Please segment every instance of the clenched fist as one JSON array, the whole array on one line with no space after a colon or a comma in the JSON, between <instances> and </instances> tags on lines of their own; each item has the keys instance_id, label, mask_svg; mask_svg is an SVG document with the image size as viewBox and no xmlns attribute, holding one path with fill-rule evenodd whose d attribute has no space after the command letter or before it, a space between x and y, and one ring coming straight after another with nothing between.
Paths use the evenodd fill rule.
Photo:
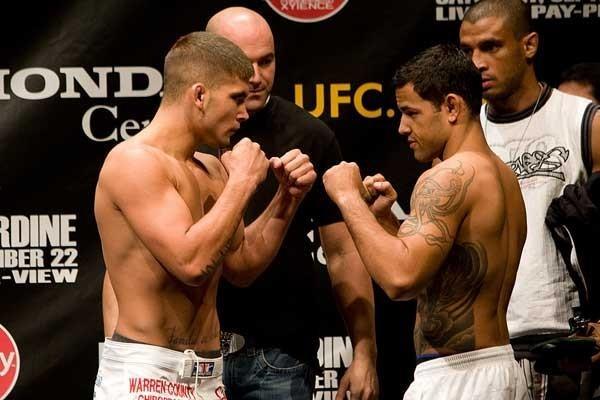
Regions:
<instances>
[{"instance_id":1,"label":"clenched fist","mask_svg":"<svg viewBox=\"0 0 600 400\"><path fill-rule=\"evenodd\" d=\"M324 186L329 197L337 204L345 196L359 196L366 200L368 196L363 185L359 167L356 163L341 162L341 163L327 170L323 177Z\"/></svg>"},{"instance_id":2,"label":"clenched fist","mask_svg":"<svg viewBox=\"0 0 600 400\"><path fill-rule=\"evenodd\" d=\"M386 180L384 176L380 174L377 175L364 177L363 184L368 195L367 202L372 213L377 217L381 217L388 216L391 211L391 208L397 198L397 194L391 184Z\"/></svg>"},{"instance_id":3,"label":"clenched fist","mask_svg":"<svg viewBox=\"0 0 600 400\"><path fill-rule=\"evenodd\" d=\"M268 171L269 163L259 145L247 138L243 138L234 146L232 150L226 152L221 155L221 161L229 175L229 179L238 182L244 182L254 186L254 188L264 180Z\"/></svg>"},{"instance_id":4,"label":"clenched fist","mask_svg":"<svg viewBox=\"0 0 600 400\"><path fill-rule=\"evenodd\" d=\"M317 176L313 166L308 156L297 149L292 149L280 157L275 157L271 158L270 163L272 169L280 185L285 188L290 195L296 198L303 197L311 188Z\"/></svg>"}]
</instances>

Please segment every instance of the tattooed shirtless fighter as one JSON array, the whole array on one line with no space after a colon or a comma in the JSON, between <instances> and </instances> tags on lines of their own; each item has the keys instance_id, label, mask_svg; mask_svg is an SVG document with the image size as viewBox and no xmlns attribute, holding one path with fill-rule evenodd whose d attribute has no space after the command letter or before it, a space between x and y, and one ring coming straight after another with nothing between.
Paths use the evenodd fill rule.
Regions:
<instances>
[{"instance_id":1,"label":"tattooed shirtless fighter","mask_svg":"<svg viewBox=\"0 0 600 400\"><path fill-rule=\"evenodd\" d=\"M391 298L399 300L418 299L418 312L414 336L418 363L413 381L404 399L523 399L527 390L510 346L505 315L526 233L525 211L522 196L514 173L490 149L484 139L479 119L481 100L481 77L472 62L456 47L443 45L428 49L399 69L395 77L397 104L402 113L399 131L407 140L418 162L427 162L437 159L435 165L419 178L412 195L410 216L400 225L390 210L397 194L383 176L366 177L362 183L359 168L354 163L342 163L328 170L323 178L327 192L340 209L369 273Z\"/></svg>"},{"instance_id":2,"label":"tattooed shirtless fighter","mask_svg":"<svg viewBox=\"0 0 600 400\"><path fill-rule=\"evenodd\" d=\"M116 146L108 155L100 173L95 200L95 213L101 238L105 262L118 305L118 320L112 338L106 340L95 388L94 399L224 399L218 321L216 311L216 289L221 276L243 286L248 273L267 266L276 253L298 204L314 182L316 175L308 158L295 149L269 161L279 181L278 190L264 213L244 229L241 218L250 197L266 175L269 163L256 143L244 138L219 159L194 152L201 143L218 148L228 146L230 137L248 117L244 102L249 92L248 81L253 72L250 61L234 44L215 34L196 32L180 38L166 55L164 71L164 95L160 106L151 123L135 137Z\"/></svg>"}]
</instances>

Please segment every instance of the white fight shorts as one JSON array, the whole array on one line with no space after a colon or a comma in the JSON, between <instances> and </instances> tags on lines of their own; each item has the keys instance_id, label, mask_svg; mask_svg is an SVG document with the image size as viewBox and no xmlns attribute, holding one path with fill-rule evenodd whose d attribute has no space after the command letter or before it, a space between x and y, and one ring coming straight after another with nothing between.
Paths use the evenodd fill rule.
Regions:
<instances>
[{"instance_id":1,"label":"white fight shorts","mask_svg":"<svg viewBox=\"0 0 600 400\"><path fill-rule=\"evenodd\" d=\"M415 379L405 394L404 400L448 400L465 399L473 400L477 399L488 400L527 400L527 390L525 380L517 363L510 345L488 348L435 359L421 363L416 368L414 375Z\"/></svg>"},{"instance_id":2,"label":"white fight shorts","mask_svg":"<svg viewBox=\"0 0 600 400\"><path fill-rule=\"evenodd\" d=\"M94 400L226 400L222 379L223 361L222 357L216 358L199 358L193 350L182 352L151 345L132 343L116 342L106 338L94 390Z\"/></svg>"}]
</instances>

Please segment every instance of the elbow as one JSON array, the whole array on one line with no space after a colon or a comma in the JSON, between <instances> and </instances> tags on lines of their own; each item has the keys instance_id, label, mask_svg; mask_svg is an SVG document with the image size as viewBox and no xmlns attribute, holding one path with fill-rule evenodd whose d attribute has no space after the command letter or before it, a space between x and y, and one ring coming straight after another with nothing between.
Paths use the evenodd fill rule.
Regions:
<instances>
[{"instance_id":1,"label":"elbow","mask_svg":"<svg viewBox=\"0 0 600 400\"><path fill-rule=\"evenodd\" d=\"M393 279L382 287L385 293L391 300L396 301L404 301L411 300L417 297L419 291L417 288L416 282L413 279L405 277L400 277Z\"/></svg>"},{"instance_id":2,"label":"elbow","mask_svg":"<svg viewBox=\"0 0 600 400\"><path fill-rule=\"evenodd\" d=\"M260 275L268 266L269 264L259 257L255 257L254 253L246 251L247 252L238 252L224 259L223 266L223 275L224 279L234 286L244 288L251 286Z\"/></svg>"},{"instance_id":3,"label":"elbow","mask_svg":"<svg viewBox=\"0 0 600 400\"><path fill-rule=\"evenodd\" d=\"M180 281L187 286L196 287L202 286L206 281L206 276L202 275L194 274L185 274L179 278Z\"/></svg>"},{"instance_id":4,"label":"elbow","mask_svg":"<svg viewBox=\"0 0 600 400\"><path fill-rule=\"evenodd\" d=\"M211 279L217 270L223 263L225 256L224 251L209 251L205 248L200 248L189 252L181 252L174 261L174 269L178 271L177 278L187 285L197 287L205 284L207 280Z\"/></svg>"},{"instance_id":5,"label":"elbow","mask_svg":"<svg viewBox=\"0 0 600 400\"><path fill-rule=\"evenodd\" d=\"M241 288L246 288L250 286L255 281L256 277L242 271L238 271L228 268L224 265L223 272L223 276L228 282L234 286Z\"/></svg>"},{"instance_id":6,"label":"elbow","mask_svg":"<svg viewBox=\"0 0 600 400\"><path fill-rule=\"evenodd\" d=\"M184 264L178 269L180 272L178 279L183 283L188 286L196 287L201 286L206 283L209 278L212 277L217 267L208 262L204 263L194 262L195 263L189 262Z\"/></svg>"}]
</instances>

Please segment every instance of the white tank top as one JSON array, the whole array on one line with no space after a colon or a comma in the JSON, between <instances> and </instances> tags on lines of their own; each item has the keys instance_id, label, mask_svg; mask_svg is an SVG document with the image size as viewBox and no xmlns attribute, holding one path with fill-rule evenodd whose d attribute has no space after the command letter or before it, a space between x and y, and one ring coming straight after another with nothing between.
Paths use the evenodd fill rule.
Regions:
<instances>
[{"instance_id":1,"label":"white tank top","mask_svg":"<svg viewBox=\"0 0 600 400\"><path fill-rule=\"evenodd\" d=\"M508 328L511 338L528 335L564 333L569 331L568 319L572 316L572 307L578 306L579 302L575 286L545 224L545 216L551 200L561 195L566 184L585 182L588 175L587 171L591 166L591 154L589 150L591 123L595 108L589 100L560 92L544 85L535 113L531 116L535 105L523 111L509 115L496 116L486 113L486 104L481 107L481 120L487 141L494 152L513 169L518 178L525 204L527 216L527 235L507 313Z\"/></svg>"}]
</instances>

